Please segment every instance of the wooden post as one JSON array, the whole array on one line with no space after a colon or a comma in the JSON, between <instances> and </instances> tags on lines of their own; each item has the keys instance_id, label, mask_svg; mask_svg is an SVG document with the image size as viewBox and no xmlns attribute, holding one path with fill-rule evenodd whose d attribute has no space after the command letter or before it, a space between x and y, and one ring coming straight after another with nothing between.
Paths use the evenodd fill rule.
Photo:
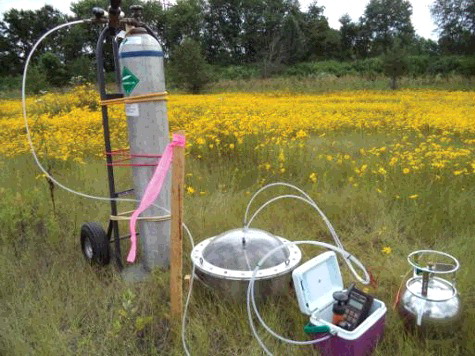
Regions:
<instances>
[{"instance_id":1,"label":"wooden post","mask_svg":"<svg viewBox=\"0 0 475 356\"><path fill-rule=\"evenodd\" d=\"M171 325L179 335L179 328L182 319L183 305L183 301L182 296L183 292L182 288L183 278L182 279L183 267L182 263L183 255L183 228L182 230L183 214L184 184L184 168L185 160L184 156L185 148L176 146L173 149L171 195L171 224L170 259L170 291L171 313ZM184 135L184 131L179 131L175 133Z\"/></svg>"}]
</instances>

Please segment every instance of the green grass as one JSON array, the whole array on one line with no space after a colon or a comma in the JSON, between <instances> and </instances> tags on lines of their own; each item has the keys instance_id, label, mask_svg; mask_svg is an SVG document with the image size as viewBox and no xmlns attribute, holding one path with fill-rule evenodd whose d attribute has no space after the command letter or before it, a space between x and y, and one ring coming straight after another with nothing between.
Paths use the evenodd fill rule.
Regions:
<instances>
[{"instance_id":1,"label":"green grass","mask_svg":"<svg viewBox=\"0 0 475 356\"><path fill-rule=\"evenodd\" d=\"M389 83L389 79L380 75L372 77L367 77L360 75L351 75L337 76L329 74L324 74L317 76L288 76L274 77L266 79L255 78L231 80L218 80L208 85L203 91L207 93L238 92L256 92L279 91L313 93L346 90L390 90ZM473 79L468 77L464 77L457 75L449 75L445 76L433 76L407 77L401 78L398 82L399 89L423 89L446 90L473 90ZM0 99L16 99L21 98L21 87L19 84L17 89L7 88L0 93ZM54 92L63 92L68 90L68 87L58 88L49 87L44 90ZM168 84L170 94L186 93L183 90L173 87ZM114 93L117 89L115 83L109 83L108 88ZM32 95L30 92L26 95Z\"/></svg>"},{"instance_id":2,"label":"green grass","mask_svg":"<svg viewBox=\"0 0 475 356\"><path fill-rule=\"evenodd\" d=\"M473 175L455 179L448 175L437 181L424 174L390 177L382 183L368 178L355 187L347 182L349 171L331 162L312 161L313 149L322 152L341 149L347 152L377 146L394 139L394 135L348 133L346 132L313 139L309 152L296 151L287 158L291 163L284 178L257 170L251 159L223 157L202 161L187 157L187 183L206 194L186 195L185 220L197 241L240 226L249 194L259 188L263 179L267 182L283 180L297 184L315 198L334 225L346 248L357 256L374 273L377 283L369 292L385 302L388 308L385 336L376 350L376 355L471 355L475 353L474 329L475 319L473 240L475 228L474 204L475 188ZM40 177L29 156L0 160L0 355L139 355L183 355L181 343L170 331L167 271L156 270L149 280L140 284L126 284L112 265L103 269L91 268L82 258L78 237L81 224L87 221L99 221L106 224L110 204L86 200L55 189L56 208L53 212L47 183ZM408 266L405 258L412 250L430 248L452 253L462 264L457 285L465 305L462 329L451 340L429 341L406 333L391 304ZM262 351L251 335L244 303L231 303L196 284L188 322L188 343L193 355L261 355ZM292 240L311 239L332 242L324 225L311 209L299 202L282 201L264 211L254 225ZM295 297L290 294L284 298L267 300L261 307L265 319L277 331L291 338L306 339L303 328L309 317L300 313ZM62 164L55 167L56 178L78 190L107 196L106 170L102 162L90 161L86 165ZM265 343L277 355L315 355L310 347L286 346L264 334ZM128 170L122 169L118 179L122 189L130 184ZM190 270L189 243L185 240L185 272ZM311 258L322 250L303 247L305 258ZM309 172L319 172L318 185L308 181ZM395 194L405 197L417 193L419 199L394 199ZM393 248L390 256L380 252L385 245ZM346 286L353 280L342 267ZM382 188L383 194L376 193L376 188Z\"/></svg>"},{"instance_id":3,"label":"green grass","mask_svg":"<svg viewBox=\"0 0 475 356\"><path fill-rule=\"evenodd\" d=\"M302 77L298 76L280 77L275 77L267 79L222 80L212 84L206 90L213 93L218 92L256 92L277 91L300 92L325 92L343 90L390 90L389 83L389 79L380 75L370 78L359 75L347 75L338 77L333 75L328 74L312 77ZM473 80L461 76L454 75L445 77L436 76L410 77L405 77L398 80L398 88L403 89L423 89L446 90L473 90Z\"/></svg>"}]
</instances>

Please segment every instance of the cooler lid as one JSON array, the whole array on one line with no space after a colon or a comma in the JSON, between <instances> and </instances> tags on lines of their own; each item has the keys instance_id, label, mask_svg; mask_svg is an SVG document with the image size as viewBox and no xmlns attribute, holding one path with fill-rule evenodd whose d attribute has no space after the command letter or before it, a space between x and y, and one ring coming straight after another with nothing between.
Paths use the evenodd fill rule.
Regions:
<instances>
[{"instance_id":1,"label":"cooler lid","mask_svg":"<svg viewBox=\"0 0 475 356\"><path fill-rule=\"evenodd\" d=\"M336 255L333 251L328 251L306 262L294 270L292 274L294 286L296 293L300 309L303 313L310 315L318 309L322 309L333 302L333 292L343 290L343 282Z\"/></svg>"}]
</instances>

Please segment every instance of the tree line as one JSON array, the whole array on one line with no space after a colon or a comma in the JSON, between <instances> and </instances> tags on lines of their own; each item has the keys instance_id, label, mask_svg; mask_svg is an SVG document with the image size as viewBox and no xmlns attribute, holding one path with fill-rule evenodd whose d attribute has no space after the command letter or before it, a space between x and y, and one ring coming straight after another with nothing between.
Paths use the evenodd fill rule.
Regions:
<instances>
[{"instance_id":1,"label":"tree line","mask_svg":"<svg viewBox=\"0 0 475 356\"><path fill-rule=\"evenodd\" d=\"M408 0L369 0L363 15L358 19L352 19L347 13L340 18L341 28L337 30L330 27L322 6L314 2L303 12L297 0L179 0L173 5L164 7L158 1L124 0L121 7L127 13L130 6L138 4L143 6L143 20L158 33L165 51L171 60L185 40L197 44L206 61L219 66L259 64L264 76L270 75L284 67L304 62L325 60L352 61L369 59L382 56L391 57L406 55L426 56L457 55L473 56L475 52L475 0L435 0L431 9L438 30L439 38L437 42L416 35L411 21L412 7ZM48 5L38 10L11 10L5 13L0 24L0 76L20 74L27 56L34 43L43 33L57 25L75 19L92 17L91 9L96 6L107 8L108 0L79 0L71 5L72 16L64 14ZM91 26L76 26L52 36L40 50L35 66L57 85L75 73L90 76L99 28Z\"/></svg>"}]
</instances>

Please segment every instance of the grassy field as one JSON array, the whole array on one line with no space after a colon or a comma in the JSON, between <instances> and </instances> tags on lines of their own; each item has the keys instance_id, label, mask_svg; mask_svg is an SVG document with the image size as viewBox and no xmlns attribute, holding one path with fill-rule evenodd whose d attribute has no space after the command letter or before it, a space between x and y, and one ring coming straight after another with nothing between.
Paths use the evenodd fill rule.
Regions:
<instances>
[{"instance_id":1,"label":"grassy field","mask_svg":"<svg viewBox=\"0 0 475 356\"><path fill-rule=\"evenodd\" d=\"M276 181L291 182L306 190L319 204L332 222L347 249L358 257L369 269L377 282L369 287L369 292L387 303L388 311L385 336L376 351L376 355L471 355L475 353L475 332L473 237L475 230L474 202L475 162L473 151L475 140L474 92L424 91L389 92L372 91L298 95L280 92L257 94L244 93L200 96L178 96L170 100L170 121L173 129L184 128L188 133L185 219L197 242L240 225L250 194L266 183ZM89 201L54 188L54 210L48 183L38 172L27 152L17 101L1 101L0 136L3 145L0 154L0 353L8 355L44 354L49 355L109 355L114 354L183 355L180 340L169 330L168 273L157 270L147 282L134 285L125 283L112 267L97 269L87 265L82 258L79 245L79 227L86 221L107 222L109 207L107 203ZM47 96L31 101L33 130L43 161L59 180L78 190L101 195L107 195L105 167L99 159L101 134L96 97L84 88L83 95ZM463 327L452 339L440 341L419 339L405 332L392 304L403 275L408 271L407 254L420 248L431 248L454 254L462 264L457 286L465 304ZM262 354L248 327L245 306L223 300L197 284L191 301L187 338L193 355L257 355ZM310 239L332 242L324 225L312 210L298 202L283 201L268 209L256 220L255 225L291 240ZM279 332L291 338L306 339L303 329L309 318L300 313L295 297L291 294L284 298L268 300L261 307L266 321ZM291 347L264 336L265 342L276 355L313 355L311 347ZM126 142L124 121L120 120L113 137L120 143ZM125 168L119 175L120 187L130 186L129 173ZM303 247L305 258L311 258L322 250ZM346 286L353 280L343 266ZM184 261L186 270L191 269L188 256ZM185 252L191 251L186 240Z\"/></svg>"},{"instance_id":2,"label":"grassy field","mask_svg":"<svg viewBox=\"0 0 475 356\"><path fill-rule=\"evenodd\" d=\"M204 89L204 93L243 92L249 91L254 92L278 91L307 92L318 93L339 90L389 90L389 78L382 75L335 75L327 73L321 73L316 75L300 76L278 76L265 79L251 77L240 79L218 79L208 84ZM473 78L454 74L446 75L406 76L397 81L399 89L425 89L448 90L472 90L474 85ZM18 99L21 95L21 77L13 79L12 83L5 85L0 84L0 99ZM46 91L63 91L68 88L45 88ZM182 91L176 87L172 87L168 90L174 94ZM109 83L110 90L115 90L115 83Z\"/></svg>"},{"instance_id":3,"label":"grassy field","mask_svg":"<svg viewBox=\"0 0 475 356\"><path fill-rule=\"evenodd\" d=\"M370 77L350 75L338 76L327 74L318 76L301 77L297 76L279 77L263 79L222 80L211 84L207 89L211 93L228 92L256 91L263 92L274 90L288 90L294 92L309 92L318 93L339 90L389 90L389 79L384 76L378 75ZM473 86L473 79L469 77L464 77L456 75L451 75L447 76L434 76L404 77L398 80L398 87L402 89L427 89L450 90L472 90Z\"/></svg>"}]
</instances>

